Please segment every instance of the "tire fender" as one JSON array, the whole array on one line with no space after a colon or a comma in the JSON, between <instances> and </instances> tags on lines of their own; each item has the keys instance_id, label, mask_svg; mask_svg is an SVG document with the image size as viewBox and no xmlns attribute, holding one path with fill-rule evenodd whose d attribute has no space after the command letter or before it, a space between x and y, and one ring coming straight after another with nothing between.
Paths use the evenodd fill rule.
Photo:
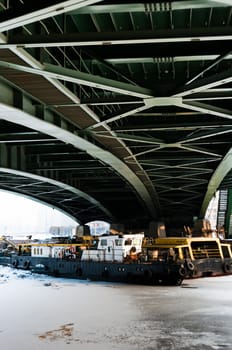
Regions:
<instances>
[{"instance_id":1,"label":"tire fender","mask_svg":"<svg viewBox=\"0 0 232 350\"><path fill-rule=\"evenodd\" d=\"M179 274L181 277L185 277L187 272L184 266L183 266L179 268Z\"/></svg>"},{"instance_id":2,"label":"tire fender","mask_svg":"<svg viewBox=\"0 0 232 350\"><path fill-rule=\"evenodd\" d=\"M232 271L232 269L231 262L225 262L223 265L223 271L226 273L231 273Z\"/></svg>"},{"instance_id":3,"label":"tire fender","mask_svg":"<svg viewBox=\"0 0 232 350\"><path fill-rule=\"evenodd\" d=\"M195 267L194 266L193 262L191 261L187 261L186 264L188 270L193 271Z\"/></svg>"}]
</instances>

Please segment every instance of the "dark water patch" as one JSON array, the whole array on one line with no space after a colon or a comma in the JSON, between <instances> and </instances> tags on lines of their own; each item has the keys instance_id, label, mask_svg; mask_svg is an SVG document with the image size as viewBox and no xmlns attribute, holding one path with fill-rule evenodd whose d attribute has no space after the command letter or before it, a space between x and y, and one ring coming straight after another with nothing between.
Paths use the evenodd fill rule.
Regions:
<instances>
[{"instance_id":1,"label":"dark water patch","mask_svg":"<svg viewBox=\"0 0 232 350\"><path fill-rule=\"evenodd\" d=\"M180 287L183 288L196 289L198 289L198 286L186 285L184 284Z\"/></svg>"}]
</instances>

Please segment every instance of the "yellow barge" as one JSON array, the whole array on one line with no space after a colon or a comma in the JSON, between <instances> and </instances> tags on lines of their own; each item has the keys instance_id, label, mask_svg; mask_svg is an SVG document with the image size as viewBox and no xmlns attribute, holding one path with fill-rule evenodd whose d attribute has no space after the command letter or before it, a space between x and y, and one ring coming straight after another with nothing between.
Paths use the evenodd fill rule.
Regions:
<instances>
[{"instance_id":1,"label":"yellow barge","mask_svg":"<svg viewBox=\"0 0 232 350\"><path fill-rule=\"evenodd\" d=\"M186 278L195 277L214 276L228 274L232 273L232 257L231 244L227 242L223 242L218 238L192 237L165 237L163 238L145 238L143 242L143 253L148 256L151 255L154 260L173 260L174 262L183 261L185 267L188 271Z\"/></svg>"}]
</instances>

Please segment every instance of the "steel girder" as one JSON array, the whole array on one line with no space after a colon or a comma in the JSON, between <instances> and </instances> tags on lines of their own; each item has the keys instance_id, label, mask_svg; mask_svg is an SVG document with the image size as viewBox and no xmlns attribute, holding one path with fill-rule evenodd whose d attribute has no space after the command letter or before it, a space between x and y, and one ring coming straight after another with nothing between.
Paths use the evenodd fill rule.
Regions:
<instances>
[{"instance_id":1,"label":"steel girder","mask_svg":"<svg viewBox=\"0 0 232 350\"><path fill-rule=\"evenodd\" d=\"M2 143L9 151L2 151L3 157L7 158L7 152L24 154L15 161L25 165L20 170L49 178L55 177L59 183L67 183L72 178L76 188L90 196L109 213L118 221L128 222L134 227L148 224L150 220L164 220L169 227L180 227L184 224L191 224L193 216L203 216L211 197L230 173L232 89L231 85L232 59L230 50L232 35L232 9L228 1L172 1L168 2L148 1L144 4L138 1L110 1L47 1L30 10L30 2L17 3L1 1L0 71L4 84L11 86L12 102L7 104L5 98L1 100L6 106L0 113L6 130L2 134ZM9 106L13 106L27 114L26 120L11 114ZM67 143L72 146L71 155L65 159L58 149L65 148ZM78 161L88 173L78 172ZM31 131L31 137L19 138ZM45 153L53 147L55 152ZM120 209L124 202L126 210ZM18 162L22 158L27 160Z\"/></svg>"}]
</instances>

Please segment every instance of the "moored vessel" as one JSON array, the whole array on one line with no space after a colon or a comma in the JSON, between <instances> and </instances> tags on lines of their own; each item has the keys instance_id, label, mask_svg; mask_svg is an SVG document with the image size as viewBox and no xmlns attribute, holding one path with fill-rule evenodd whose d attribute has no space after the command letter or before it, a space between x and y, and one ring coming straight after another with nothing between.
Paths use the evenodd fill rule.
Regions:
<instances>
[{"instance_id":1,"label":"moored vessel","mask_svg":"<svg viewBox=\"0 0 232 350\"><path fill-rule=\"evenodd\" d=\"M228 241L223 241L218 238L208 237L166 237L162 238L145 238L143 245L148 251L151 249L152 254L156 254L158 259L161 256L166 256L173 259L176 262L181 261L187 270L186 278L192 278L225 275L232 273L232 256L231 245Z\"/></svg>"},{"instance_id":2,"label":"moored vessel","mask_svg":"<svg viewBox=\"0 0 232 350\"><path fill-rule=\"evenodd\" d=\"M45 242L30 242L12 245L12 250L8 241L7 249L3 249L0 255L0 264L44 274L72 278L131 283L142 284L151 284L180 285L188 273L183 261L175 261L171 258L163 257L156 258L156 254L151 252L157 248L155 247L148 250L144 247L144 233L136 234L110 234L97 237L89 236L78 237L74 240L67 241Z\"/></svg>"}]
</instances>

